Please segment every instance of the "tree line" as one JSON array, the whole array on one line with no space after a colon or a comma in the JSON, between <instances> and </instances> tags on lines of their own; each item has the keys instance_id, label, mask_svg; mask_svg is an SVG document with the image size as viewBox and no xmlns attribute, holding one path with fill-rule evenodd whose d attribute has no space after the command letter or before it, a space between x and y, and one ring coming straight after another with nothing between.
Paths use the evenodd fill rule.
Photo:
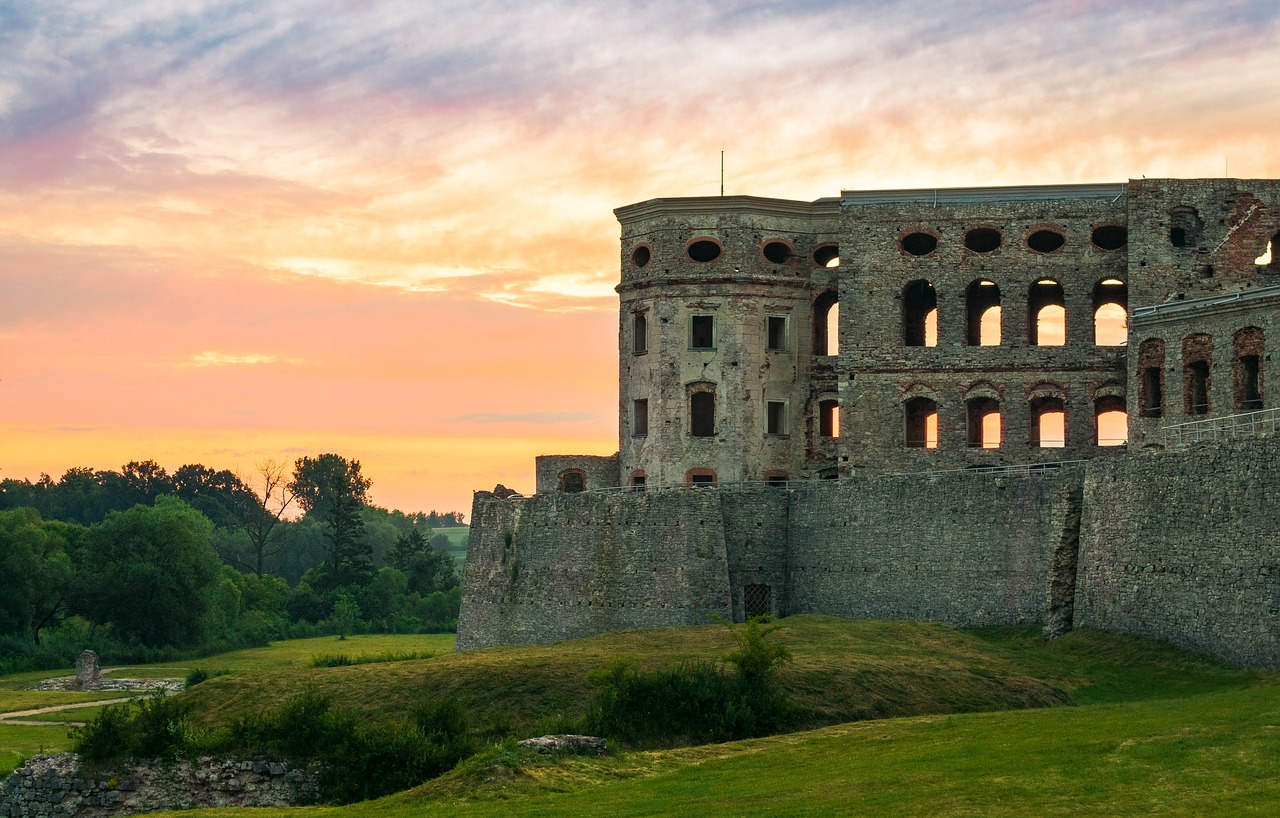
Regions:
<instances>
[{"instance_id":1,"label":"tree line","mask_svg":"<svg viewBox=\"0 0 1280 818\"><path fill-rule=\"evenodd\" d=\"M58 480L0 480L0 574L7 582L0 600L0 671L67 665L83 648L92 648L109 661L139 661L263 644L272 639L355 631L436 632L455 630L461 589L449 538L436 530L464 524L461 512L406 513L372 506L359 462L332 453L298 458L292 469L271 460L261 464L250 478L192 463L170 473L153 461L131 461L118 472L71 468Z\"/></svg>"}]
</instances>

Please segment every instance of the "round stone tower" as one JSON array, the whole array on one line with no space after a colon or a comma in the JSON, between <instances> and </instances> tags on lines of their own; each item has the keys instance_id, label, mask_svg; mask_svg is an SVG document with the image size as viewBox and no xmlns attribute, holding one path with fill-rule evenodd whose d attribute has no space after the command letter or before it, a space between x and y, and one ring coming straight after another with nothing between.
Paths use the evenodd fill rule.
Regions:
<instances>
[{"instance_id":1,"label":"round stone tower","mask_svg":"<svg viewBox=\"0 0 1280 818\"><path fill-rule=\"evenodd\" d=\"M622 227L619 353L619 465L624 486L694 485L807 478L834 467L834 447L822 442L833 434L820 406L835 402L834 361L827 348L827 309L836 301L839 201L832 199L804 202L735 196L651 200L615 210Z\"/></svg>"}]
</instances>

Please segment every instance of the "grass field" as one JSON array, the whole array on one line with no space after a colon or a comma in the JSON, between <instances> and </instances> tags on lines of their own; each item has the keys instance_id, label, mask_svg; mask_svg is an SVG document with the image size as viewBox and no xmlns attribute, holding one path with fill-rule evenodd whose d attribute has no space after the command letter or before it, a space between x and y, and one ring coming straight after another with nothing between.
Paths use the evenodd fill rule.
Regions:
<instances>
[{"instance_id":1,"label":"grass field","mask_svg":"<svg viewBox=\"0 0 1280 818\"><path fill-rule=\"evenodd\" d=\"M490 749L441 778L387 799L341 808L243 812L243 818L330 816L507 815L1266 815L1280 813L1280 674L1232 668L1158 643L1103 632L1079 631L1045 644L1034 628L963 631L929 623L857 622L804 615L785 620L777 635L795 655L782 680L802 711L798 726L909 713L918 714L845 723L763 739L655 752L617 752L602 758L545 758L505 745ZM733 642L723 626L614 633L547 647L508 647L461 654L452 652L452 636L361 637L302 640L200 660L199 667L230 671L189 691L195 703L220 721L251 712L307 688L327 693L340 704L396 714L424 698L454 692L484 732L495 719L520 736L577 715L592 689L585 676L618 655L631 655L643 668L670 667L685 660L720 656ZM41 744L51 750L65 745L65 726L0 729L0 764ZM437 652L431 659L325 668L308 667L319 654L382 655L412 651ZM132 670L127 675L176 675L174 665ZM1064 690L1078 706L1009 710L1064 702ZM241 811L219 811L218 818L241 818Z\"/></svg>"}]
</instances>

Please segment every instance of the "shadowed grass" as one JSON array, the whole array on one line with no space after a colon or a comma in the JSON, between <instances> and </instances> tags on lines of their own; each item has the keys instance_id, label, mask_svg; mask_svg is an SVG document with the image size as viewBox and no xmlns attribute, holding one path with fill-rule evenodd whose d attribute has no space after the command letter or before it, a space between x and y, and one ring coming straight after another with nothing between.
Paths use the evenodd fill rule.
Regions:
<instances>
[{"instance_id":1,"label":"shadowed grass","mask_svg":"<svg viewBox=\"0 0 1280 818\"><path fill-rule=\"evenodd\" d=\"M0 780L8 776L28 757L43 752L61 752L69 749L72 741L67 737L68 729L64 724L52 723L48 726L29 726L0 723Z\"/></svg>"}]
</instances>

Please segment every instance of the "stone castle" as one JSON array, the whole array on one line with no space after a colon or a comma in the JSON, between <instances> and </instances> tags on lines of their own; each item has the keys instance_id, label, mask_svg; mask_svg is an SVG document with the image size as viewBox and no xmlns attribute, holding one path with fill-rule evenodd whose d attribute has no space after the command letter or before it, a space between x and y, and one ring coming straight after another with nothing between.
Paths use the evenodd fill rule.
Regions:
<instances>
[{"instance_id":1,"label":"stone castle","mask_svg":"<svg viewBox=\"0 0 1280 818\"><path fill-rule=\"evenodd\" d=\"M1280 313L1280 180L1142 179L1120 184L845 192L813 203L739 196L651 200L615 210L622 228L619 339L619 452L612 457L538 457L535 497L475 495L458 646L554 641L619 628L706 623L713 614L737 620L756 614L827 613L853 617L935 619L962 625L1040 623L1052 635L1082 624L1160 637L1245 664L1280 665L1280 442L1274 385L1280 374L1266 347Z\"/></svg>"}]
</instances>

